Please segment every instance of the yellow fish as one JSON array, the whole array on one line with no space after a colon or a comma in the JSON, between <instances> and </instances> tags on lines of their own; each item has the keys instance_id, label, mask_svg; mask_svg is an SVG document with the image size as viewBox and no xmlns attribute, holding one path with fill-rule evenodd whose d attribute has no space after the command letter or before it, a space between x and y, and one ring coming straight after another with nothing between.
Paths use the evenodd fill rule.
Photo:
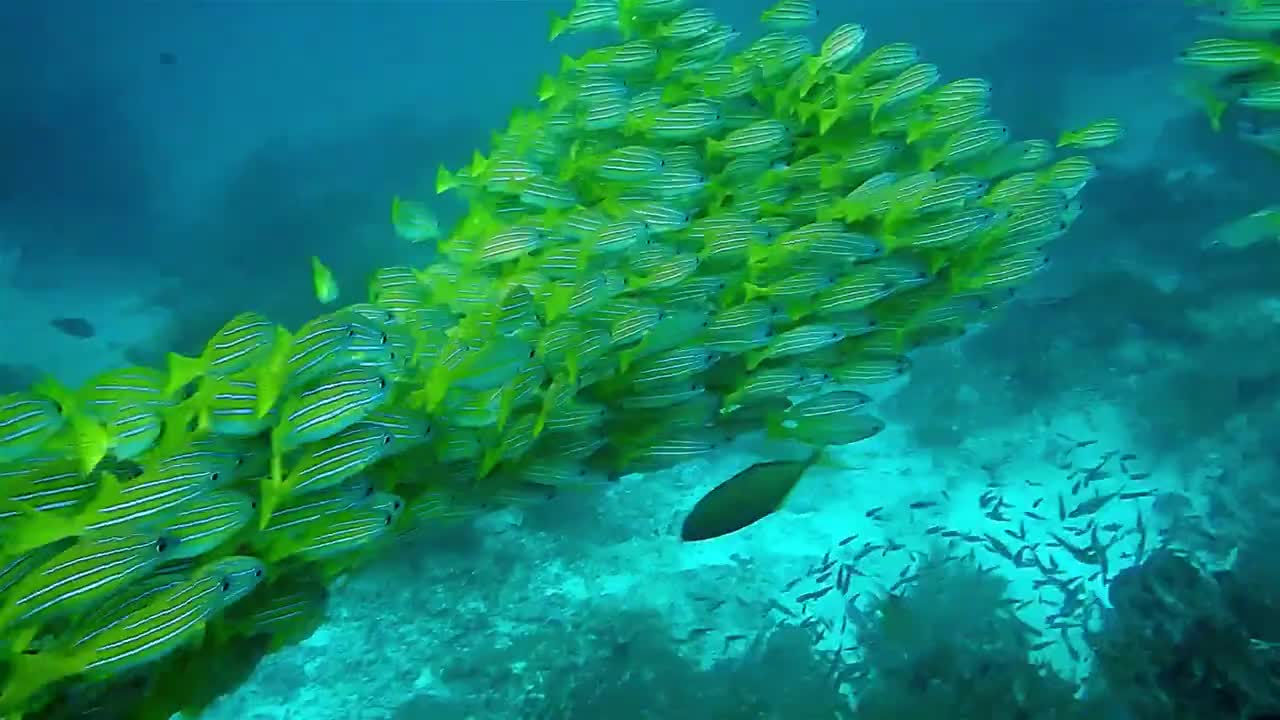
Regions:
<instances>
[{"instance_id":1,"label":"yellow fish","mask_svg":"<svg viewBox=\"0 0 1280 720\"><path fill-rule=\"evenodd\" d=\"M339 296L339 288L331 270L324 265L318 257L312 256L312 272L315 295L320 304L329 304L335 301Z\"/></svg>"},{"instance_id":2,"label":"yellow fish","mask_svg":"<svg viewBox=\"0 0 1280 720\"><path fill-rule=\"evenodd\" d=\"M437 239L441 236L439 222L433 213L421 202L402 200L398 195L392 198L391 215L392 223L398 236L412 243L416 243Z\"/></svg>"},{"instance_id":3,"label":"yellow fish","mask_svg":"<svg viewBox=\"0 0 1280 720\"><path fill-rule=\"evenodd\" d=\"M1096 121L1076 130L1067 131L1062 133L1057 143L1057 147L1073 147L1083 149L1095 149L1110 146L1123 137L1124 133L1124 127L1118 120L1111 118Z\"/></svg>"}]
</instances>

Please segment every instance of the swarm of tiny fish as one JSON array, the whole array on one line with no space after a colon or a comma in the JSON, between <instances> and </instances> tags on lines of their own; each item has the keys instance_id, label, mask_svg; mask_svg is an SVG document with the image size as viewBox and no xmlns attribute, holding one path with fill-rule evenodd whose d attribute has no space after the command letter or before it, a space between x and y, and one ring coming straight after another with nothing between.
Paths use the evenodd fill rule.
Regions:
<instances>
[{"instance_id":1,"label":"swarm of tiny fish","mask_svg":"<svg viewBox=\"0 0 1280 720\"><path fill-rule=\"evenodd\" d=\"M375 272L365 302L334 309L291 331L252 311L231 318L196 357L172 356L166 370L138 367L110 371L73 390L50 381L0 400L0 716L18 716L69 696L92 704L95 690L127 675L169 690L152 696L181 709L191 702L167 674L199 663L157 663L161 658L223 652L238 638L269 638L273 648L301 637L323 616L325 584L399 536L426 526L671 467L761 434L813 447L809 460L744 471L704 501L683 528L687 540L733 532L772 512L824 448L870 438L883 428L860 388L904 375L913 349L959 337L1047 264L1046 245L1066 233L1080 212L1078 195L1097 170L1082 154L1058 156L1053 141L1012 139L1008 126L989 116L990 85L979 77L949 80L908 43L871 46L861 25L841 24L823 38L809 37L818 12L807 0L784 0L760 18L766 33L748 44L711 12L680 0L580 0L551 34L609 31L618 43L563 59L560 72L541 81L537 107L520 111L466 167L438 172L437 191L462 194L470 212L445 235L422 202L395 198L391 215L396 232L413 243L438 238L439 260L426 268L390 267ZM1059 147L1102 147L1120 136L1118 127L1104 121L1061 138ZM317 297L327 304L339 297L332 274L315 258Z\"/></svg>"}]
</instances>

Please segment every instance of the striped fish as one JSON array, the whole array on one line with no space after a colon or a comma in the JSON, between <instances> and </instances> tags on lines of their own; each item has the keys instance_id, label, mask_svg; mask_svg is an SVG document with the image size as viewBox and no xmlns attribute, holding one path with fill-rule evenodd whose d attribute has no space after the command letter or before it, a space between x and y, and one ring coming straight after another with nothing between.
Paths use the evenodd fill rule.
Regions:
<instances>
[{"instance_id":1,"label":"striped fish","mask_svg":"<svg viewBox=\"0 0 1280 720\"><path fill-rule=\"evenodd\" d=\"M578 204L578 199L572 189L558 180L543 176L539 176L530 180L519 195L519 199L527 205L544 209L566 209L571 208ZM625 117L625 108L622 108L622 117Z\"/></svg>"},{"instance_id":2,"label":"striped fish","mask_svg":"<svg viewBox=\"0 0 1280 720\"><path fill-rule=\"evenodd\" d=\"M1056 147L1071 147L1083 149L1096 149L1110 146L1123 137L1125 128L1116 118L1107 118L1093 122L1081 129L1064 132L1060 137ZM1275 109L1280 106L1280 83L1256 83L1245 86L1237 100L1242 106L1263 109Z\"/></svg>"},{"instance_id":3,"label":"striped fish","mask_svg":"<svg viewBox=\"0 0 1280 720\"><path fill-rule=\"evenodd\" d=\"M506 262L520 258L542 247L548 238L547 232L543 229L530 226L514 226L489 236L478 242L471 250L466 259L481 267Z\"/></svg>"},{"instance_id":4,"label":"striped fish","mask_svg":"<svg viewBox=\"0 0 1280 720\"><path fill-rule=\"evenodd\" d=\"M388 335L379 323L352 309L343 310L318 317L302 326L293 336L284 359L284 388L296 388L332 372L354 366L363 361L389 362L391 353ZM265 407L259 407L259 414L264 416L276 399L276 389L264 380L261 392Z\"/></svg>"},{"instance_id":5,"label":"striped fish","mask_svg":"<svg viewBox=\"0 0 1280 720\"><path fill-rule=\"evenodd\" d=\"M702 138L719 128L723 120L719 104L710 101L696 100L677 106L657 110L656 113L642 121L638 129L651 138L666 140L685 140Z\"/></svg>"},{"instance_id":6,"label":"striped fish","mask_svg":"<svg viewBox=\"0 0 1280 720\"><path fill-rule=\"evenodd\" d=\"M711 367L720 356L702 347L676 349L648 358L632 367L629 372L628 379L631 383L642 386L649 384L659 384L688 378Z\"/></svg>"},{"instance_id":7,"label":"striped fish","mask_svg":"<svg viewBox=\"0 0 1280 720\"><path fill-rule=\"evenodd\" d=\"M761 153L785 144L790 135L786 126L776 119L765 119L753 123L737 130L732 131L721 140L708 137L707 144L708 156L722 155L735 156Z\"/></svg>"},{"instance_id":8,"label":"striped fish","mask_svg":"<svg viewBox=\"0 0 1280 720\"><path fill-rule=\"evenodd\" d=\"M224 625L230 635L250 637L268 635L272 637L271 649L276 650L303 639L317 628L324 619L327 608L328 591L324 584L314 581L294 580L272 583L256 592L244 602L238 604L227 613Z\"/></svg>"},{"instance_id":9,"label":"striped fish","mask_svg":"<svg viewBox=\"0 0 1280 720\"><path fill-rule=\"evenodd\" d=\"M72 652L87 660L82 670L87 679L101 680L156 661L199 638L210 619L252 591L265 577L265 567L261 561L253 557L231 556L201 567L189 578L148 594L135 604L136 608L104 625L82 628L72 647Z\"/></svg>"},{"instance_id":10,"label":"striped fish","mask_svg":"<svg viewBox=\"0 0 1280 720\"><path fill-rule=\"evenodd\" d=\"M844 386L875 384L892 380L907 374L911 368L911 363L908 357L895 355L881 355L879 356L862 356L845 363L826 369L835 384Z\"/></svg>"},{"instance_id":11,"label":"striped fish","mask_svg":"<svg viewBox=\"0 0 1280 720\"><path fill-rule=\"evenodd\" d=\"M166 388L166 393L171 394L200 376L206 374L220 377L236 373L266 362L284 338L283 330L258 313L246 312L235 316L222 326L210 339L200 357L192 358L173 353L169 353L169 378Z\"/></svg>"},{"instance_id":12,"label":"striped fish","mask_svg":"<svg viewBox=\"0 0 1280 720\"><path fill-rule=\"evenodd\" d=\"M815 75L822 69L837 71L843 70L850 60L861 51L866 35L865 27L857 24L848 23L837 26L826 38L821 45L817 56L807 63L810 75Z\"/></svg>"},{"instance_id":13,"label":"striped fish","mask_svg":"<svg viewBox=\"0 0 1280 720\"><path fill-rule=\"evenodd\" d=\"M129 582L143 576L163 561L169 559L177 545L166 537L150 534L89 538L84 538L32 569L12 586L0 605L0 627L8 627L72 614L92 605Z\"/></svg>"},{"instance_id":14,"label":"striped fish","mask_svg":"<svg viewBox=\"0 0 1280 720\"><path fill-rule=\"evenodd\" d=\"M364 502L324 516L322 522L313 523L305 529L285 536L276 536L279 541L267 547L265 557L273 563L289 557L306 562L312 562L363 548L388 534L404 507L404 503L399 497L386 493L374 493Z\"/></svg>"},{"instance_id":15,"label":"striped fish","mask_svg":"<svg viewBox=\"0 0 1280 720\"><path fill-rule=\"evenodd\" d=\"M44 545L0 562L0 597L4 597L10 588L27 576L33 570L47 563L51 558L67 549L76 542L76 538L65 538L59 541Z\"/></svg>"},{"instance_id":16,"label":"striped fish","mask_svg":"<svg viewBox=\"0 0 1280 720\"><path fill-rule=\"evenodd\" d=\"M22 392L0 396L0 463L7 463L19 460L40 450L66 425L67 417L63 405L49 398L33 393Z\"/></svg>"},{"instance_id":17,"label":"striped fish","mask_svg":"<svg viewBox=\"0 0 1280 720\"><path fill-rule=\"evenodd\" d=\"M273 509L274 501L267 496L298 495L325 489L341 483L357 474L382 458L381 451L391 440L389 434L366 426L354 425L329 439L305 446L301 449L299 461L292 467L279 487L272 488L270 493L264 493L264 512L269 514Z\"/></svg>"},{"instance_id":18,"label":"striped fish","mask_svg":"<svg viewBox=\"0 0 1280 720\"><path fill-rule=\"evenodd\" d=\"M176 506L170 514L170 518L163 526L164 535L174 539L179 543L170 558L177 559L194 558L205 554L221 546L245 528L257 512L257 503L245 494L235 491L224 490L198 495Z\"/></svg>"},{"instance_id":19,"label":"striped fish","mask_svg":"<svg viewBox=\"0 0 1280 720\"><path fill-rule=\"evenodd\" d=\"M422 290L413 268L405 266L391 266L377 269L374 273L369 286L369 302L379 304L380 298L387 293L412 292L421 292Z\"/></svg>"},{"instance_id":20,"label":"striped fish","mask_svg":"<svg viewBox=\"0 0 1280 720\"><path fill-rule=\"evenodd\" d=\"M49 457L29 458L18 464L0 466L0 497L10 502L17 503L37 512L67 512L79 506L92 496L97 486L97 479L82 475L80 461L76 458L53 456ZM20 515L17 511L0 509L0 520Z\"/></svg>"},{"instance_id":21,"label":"striped fish","mask_svg":"<svg viewBox=\"0 0 1280 720\"><path fill-rule=\"evenodd\" d=\"M963 161L970 160L991 152L1003 146L1009 138L1008 126L996 120L989 119L976 122L952 135L938 151L921 153L924 169L930 170L942 165L954 165Z\"/></svg>"},{"instance_id":22,"label":"striped fish","mask_svg":"<svg viewBox=\"0 0 1280 720\"><path fill-rule=\"evenodd\" d=\"M577 124L582 130L589 131L614 130L621 127L627 119L629 110L629 101L625 96L603 97L583 104L577 112Z\"/></svg>"},{"instance_id":23,"label":"striped fish","mask_svg":"<svg viewBox=\"0 0 1280 720\"><path fill-rule=\"evenodd\" d=\"M781 414L782 422L838 416L851 413L871 402L871 398L863 393L852 390L838 390L795 403Z\"/></svg>"},{"instance_id":24,"label":"striped fish","mask_svg":"<svg viewBox=\"0 0 1280 720\"><path fill-rule=\"evenodd\" d=\"M276 453L287 451L306 443L328 438L366 417L386 401L389 395L389 383L382 374L368 368L351 368L333 373L319 383L285 399L282 404L280 422L272 432L273 447Z\"/></svg>"},{"instance_id":25,"label":"striped fish","mask_svg":"<svg viewBox=\"0 0 1280 720\"><path fill-rule=\"evenodd\" d=\"M1178 54L1177 61L1181 64L1203 70L1230 74L1234 74L1264 69L1280 63L1280 46L1268 41L1248 39L1222 38L1204 38L1196 41Z\"/></svg>"},{"instance_id":26,"label":"striped fish","mask_svg":"<svg viewBox=\"0 0 1280 720\"><path fill-rule=\"evenodd\" d=\"M695 429L667 435L662 435L643 442L635 447L623 447L614 458L613 468L616 473L634 473L655 471L660 468L668 468L675 464L705 456L725 446L730 440L722 431Z\"/></svg>"},{"instance_id":27,"label":"striped fish","mask_svg":"<svg viewBox=\"0 0 1280 720\"><path fill-rule=\"evenodd\" d=\"M761 13L760 21L762 26L771 30L800 30L809 28L817 22L819 14L813 0L781 0Z\"/></svg>"},{"instance_id":28,"label":"striped fish","mask_svg":"<svg viewBox=\"0 0 1280 720\"><path fill-rule=\"evenodd\" d=\"M617 26L619 21L619 10L617 0L579 0L566 17L552 17L549 40L553 41L561 35L608 29Z\"/></svg>"},{"instance_id":29,"label":"striped fish","mask_svg":"<svg viewBox=\"0 0 1280 720\"><path fill-rule=\"evenodd\" d=\"M197 429L219 435L235 437L251 437L260 434L272 425L277 418L275 411L260 417L258 411L263 402L262 389L256 377L250 373L235 376L219 378L207 378L189 403L198 420Z\"/></svg>"},{"instance_id":30,"label":"striped fish","mask_svg":"<svg viewBox=\"0 0 1280 720\"><path fill-rule=\"evenodd\" d=\"M174 398L167 390L169 376L164 372L148 367L131 367L101 373L93 378L75 393L78 409L88 417L99 420L107 420L116 414L121 406L130 405L159 409L172 405Z\"/></svg>"},{"instance_id":31,"label":"striped fish","mask_svg":"<svg viewBox=\"0 0 1280 720\"><path fill-rule=\"evenodd\" d=\"M249 454L244 446L230 438L215 436L207 436L191 440L182 450L151 454L143 464L143 472L156 476L164 476L195 467L206 467L219 473L218 485L223 486L234 480L245 464Z\"/></svg>"},{"instance_id":32,"label":"striped fish","mask_svg":"<svg viewBox=\"0 0 1280 720\"><path fill-rule=\"evenodd\" d=\"M350 478L339 485L305 495L289 498L288 502L276 508L270 516L269 523L252 541L256 547L263 547L278 536L294 534L313 523L320 522L327 516L366 502L374 492L372 484L365 478Z\"/></svg>"},{"instance_id":33,"label":"striped fish","mask_svg":"<svg viewBox=\"0 0 1280 720\"><path fill-rule=\"evenodd\" d=\"M940 70L936 65L929 63L919 63L908 68L895 78L885 90L877 96L872 103L871 120L874 121L881 110L918 97L922 95L940 79Z\"/></svg>"},{"instance_id":34,"label":"striped fish","mask_svg":"<svg viewBox=\"0 0 1280 720\"><path fill-rule=\"evenodd\" d=\"M1067 199L1074 198L1086 184L1098 174L1096 165L1085 156L1071 156L1063 159L1042 171L1039 176L1040 181L1044 186L1063 192Z\"/></svg>"},{"instance_id":35,"label":"striped fish","mask_svg":"<svg viewBox=\"0 0 1280 720\"><path fill-rule=\"evenodd\" d=\"M234 470L233 466L207 461L168 465L163 472L147 472L125 483L121 483L110 473L101 473L101 491L78 518L85 533L98 535L125 531L129 528L160 528L170 521L175 511L185 503L231 481Z\"/></svg>"},{"instance_id":36,"label":"striped fish","mask_svg":"<svg viewBox=\"0 0 1280 720\"><path fill-rule=\"evenodd\" d=\"M594 169L595 174L602 179L624 182L642 181L660 174L665 164L662 153L651 148L635 145L617 148L601 159Z\"/></svg>"},{"instance_id":37,"label":"striped fish","mask_svg":"<svg viewBox=\"0 0 1280 720\"><path fill-rule=\"evenodd\" d=\"M748 369L753 369L765 360L804 354L821 349L842 341L847 335L835 326L820 324L800 325L775 336L765 348L747 354L745 358Z\"/></svg>"},{"instance_id":38,"label":"striped fish","mask_svg":"<svg viewBox=\"0 0 1280 720\"><path fill-rule=\"evenodd\" d=\"M86 434L82 428L82 446L86 443L97 442L101 445L90 453L99 459L109 451L117 460L130 460L140 456L155 446L165 429L165 418L156 406L147 404L120 405L103 420L101 438L95 441L92 434Z\"/></svg>"},{"instance_id":39,"label":"striped fish","mask_svg":"<svg viewBox=\"0 0 1280 720\"><path fill-rule=\"evenodd\" d=\"M972 240L976 235L1008 217L1008 213L1004 211L996 211L982 207L974 207L934 220L926 220L919 224L905 228L892 237L886 237L886 242L893 248L905 247L916 249L947 247L954 247Z\"/></svg>"}]
</instances>

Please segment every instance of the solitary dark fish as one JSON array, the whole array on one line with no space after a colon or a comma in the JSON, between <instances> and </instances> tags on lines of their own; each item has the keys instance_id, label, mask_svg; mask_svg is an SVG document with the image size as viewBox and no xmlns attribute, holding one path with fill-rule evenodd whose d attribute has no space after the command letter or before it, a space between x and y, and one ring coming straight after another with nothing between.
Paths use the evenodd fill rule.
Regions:
<instances>
[{"instance_id":1,"label":"solitary dark fish","mask_svg":"<svg viewBox=\"0 0 1280 720\"><path fill-rule=\"evenodd\" d=\"M63 318L57 318L50 321L53 326L65 334L74 337L84 339L94 337L96 333L94 326L84 318L74 317L67 317Z\"/></svg>"},{"instance_id":2,"label":"solitary dark fish","mask_svg":"<svg viewBox=\"0 0 1280 720\"><path fill-rule=\"evenodd\" d=\"M821 453L816 453L805 461L782 461L758 463L747 468L720 484L697 502L683 522L680 537L685 541L707 540L725 535L748 526L776 511L795 487L801 477L818 459Z\"/></svg>"}]
</instances>

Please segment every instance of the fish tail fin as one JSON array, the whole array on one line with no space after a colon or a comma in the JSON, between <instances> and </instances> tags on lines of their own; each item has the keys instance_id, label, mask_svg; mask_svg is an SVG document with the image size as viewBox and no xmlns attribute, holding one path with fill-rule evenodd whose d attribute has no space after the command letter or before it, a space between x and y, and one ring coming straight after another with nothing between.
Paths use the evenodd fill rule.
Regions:
<instances>
[{"instance_id":1,"label":"fish tail fin","mask_svg":"<svg viewBox=\"0 0 1280 720\"><path fill-rule=\"evenodd\" d=\"M637 346L618 353L619 372L626 373L635 360L639 355L637 348L641 346Z\"/></svg>"},{"instance_id":2,"label":"fish tail fin","mask_svg":"<svg viewBox=\"0 0 1280 720\"><path fill-rule=\"evenodd\" d=\"M18 516L7 519L0 534L0 559L6 560L23 554L31 550L71 537L76 537L83 533L83 526L77 516L68 516L51 513L43 513L24 503L0 499L0 512Z\"/></svg>"},{"instance_id":3,"label":"fish tail fin","mask_svg":"<svg viewBox=\"0 0 1280 720\"><path fill-rule=\"evenodd\" d=\"M788 436L787 428L783 425L783 419L779 413L770 413L766 419L766 436L771 439L780 440L786 439Z\"/></svg>"},{"instance_id":4,"label":"fish tail fin","mask_svg":"<svg viewBox=\"0 0 1280 720\"><path fill-rule=\"evenodd\" d=\"M266 417L278 400L283 390L288 372L287 363L289 350L292 344L292 336L285 328L279 327L271 356L256 377L258 395L256 406L256 416L260 419Z\"/></svg>"},{"instance_id":5,"label":"fish tail fin","mask_svg":"<svg viewBox=\"0 0 1280 720\"><path fill-rule=\"evenodd\" d=\"M162 413L162 420L163 430L158 445L165 450L173 450L184 446L199 427L198 423L193 425L193 420L197 419L200 414L199 405L203 389L189 399L165 409Z\"/></svg>"},{"instance_id":6,"label":"fish tail fin","mask_svg":"<svg viewBox=\"0 0 1280 720\"><path fill-rule=\"evenodd\" d=\"M537 94L540 101L545 102L555 97L558 93L555 78L549 74L543 74L540 80Z\"/></svg>"},{"instance_id":7,"label":"fish tail fin","mask_svg":"<svg viewBox=\"0 0 1280 720\"><path fill-rule=\"evenodd\" d=\"M839 108L834 108L830 109L820 109L817 114L819 121L819 130L820 134L824 135L841 119L841 112Z\"/></svg>"},{"instance_id":8,"label":"fish tail fin","mask_svg":"<svg viewBox=\"0 0 1280 720\"><path fill-rule=\"evenodd\" d=\"M483 454L478 472L477 478L483 478L488 476L492 471L503 459L503 450L501 446L487 448Z\"/></svg>"},{"instance_id":9,"label":"fish tail fin","mask_svg":"<svg viewBox=\"0 0 1280 720\"><path fill-rule=\"evenodd\" d=\"M554 41L568 30L570 26L568 18L559 16L553 12L550 19L549 42Z\"/></svg>"},{"instance_id":10,"label":"fish tail fin","mask_svg":"<svg viewBox=\"0 0 1280 720\"><path fill-rule=\"evenodd\" d=\"M79 415L75 415L71 418L76 453L80 460L81 466L81 473L86 476L90 475L108 454L110 447L110 436L106 428L101 424Z\"/></svg>"},{"instance_id":11,"label":"fish tail fin","mask_svg":"<svg viewBox=\"0 0 1280 720\"><path fill-rule=\"evenodd\" d=\"M273 454L272 465L272 472L260 479L260 490L258 528L260 530L266 529L274 512L284 494L282 482L277 480L277 474L283 475L283 467L277 467L276 458Z\"/></svg>"},{"instance_id":12,"label":"fish tail fin","mask_svg":"<svg viewBox=\"0 0 1280 720\"><path fill-rule=\"evenodd\" d=\"M50 652L19 653L9 659L9 671L6 682L0 692L0 713L7 717L20 717L32 701L55 684L82 671L91 659L83 654L62 655Z\"/></svg>"},{"instance_id":13,"label":"fish tail fin","mask_svg":"<svg viewBox=\"0 0 1280 720\"><path fill-rule=\"evenodd\" d=\"M391 203L390 214L392 225L399 225L402 218L403 211L401 198L397 195L393 195Z\"/></svg>"},{"instance_id":14,"label":"fish tail fin","mask_svg":"<svg viewBox=\"0 0 1280 720\"><path fill-rule=\"evenodd\" d=\"M655 76L659 80L667 78L674 73L679 61L680 57L676 52L661 52L656 63Z\"/></svg>"},{"instance_id":15,"label":"fish tail fin","mask_svg":"<svg viewBox=\"0 0 1280 720\"><path fill-rule=\"evenodd\" d=\"M436 190L437 194L442 194L458 187L458 181L456 175L450 171L442 164L437 167L436 182Z\"/></svg>"},{"instance_id":16,"label":"fish tail fin","mask_svg":"<svg viewBox=\"0 0 1280 720\"><path fill-rule=\"evenodd\" d=\"M565 75L569 75L573 73L578 69L579 65L573 58L566 54L567 55L562 55L560 65L560 74Z\"/></svg>"},{"instance_id":17,"label":"fish tail fin","mask_svg":"<svg viewBox=\"0 0 1280 720\"><path fill-rule=\"evenodd\" d=\"M819 173L820 185L820 189L825 190L840 186L843 181L842 174L839 167L834 165L826 165L821 168Z\"/></svg>"},{"instance_id":18,"label":"fish tail fin","mask_svg":"<svg viewBox=\"0 0 1280 720\"><path fill-rule=\"evenodd\" d=\"M908 145L913 144L921 139L928 133L932 126L931 121L919 121L908 124L905 141Z\"/></svg>"},{"instance_id":19,"label":"fish tail fin","mask_svg":"<svg viewBox=\"0 0 1280 720\"><path fill-rule=\"evenodd\" d=\"M761 364L767 356L762 352L758 351L748 351L744 356L745 365L747 370L753 370Z\"/></svg>"},{"instance_id":20,"label":"fish tail fin","mask_svg":"<svg viewBox=\"0 0 1280 720\"><path fill-rule=\"evenodd\" d=\"M51 376L44 376L31 387L33 391L52 400L60 405L64 416L75 414L80 404L74 393Z\"/></svg>"},{"instance_id":21,"label":"fish tail fin","mask_svg":"<svg viewBox=\"0 0 1280 720\"><path fill-rule=\"evenodd\" d=\"M202 358L193 358L170 352L167 357L168 367L168 377L165 390L166 395L172 395L182 388L186 386L205 372L205 364Z\"/></svg>"}]
</instances>

